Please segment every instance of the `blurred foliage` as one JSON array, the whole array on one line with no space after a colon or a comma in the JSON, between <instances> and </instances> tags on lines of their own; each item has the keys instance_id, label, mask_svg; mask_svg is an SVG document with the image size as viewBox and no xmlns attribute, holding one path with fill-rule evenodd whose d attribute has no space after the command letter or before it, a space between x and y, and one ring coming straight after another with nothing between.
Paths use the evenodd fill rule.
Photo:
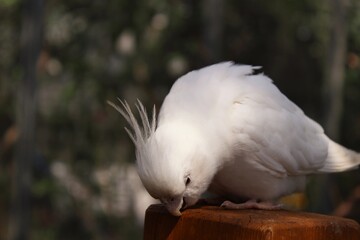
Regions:
<instances>
[{"instance_id":1,"label":"blurred foliage","mask_svg":"<svg viewBox=\"0 0 360 240\"><path fill-rule=\"evenodd\" d=\"M149 107L153 104L159 106L176 78L188 71L214 62L231 60L236 62L263 66L264 72L271 77L283 92L313 118L321 122L323 106L321 92L331 14L326 0L315 1L309 0L293 1L267 0L241 1L229 0L225 2L222 36L218 36L221 52L220 59L209 59L209 49L205 46L203 8L207 1L124 0L62 1L46 0L44 24L45 28L43 48L37 65L38 69L37 158L33 165L34 181L32 190L33 206L31 239L139 239L141 226L136 222L134 213L130 211L122 215L117 215L75 197L54 176L54 162L61 162L68 166L74 176L86 189L86 194L92 199L100 199L105 190L96 176L95 171L117 164L125 165L134 162L133 147L122 129L126 122L106 104L106 100L126 99L131 105L138 97ZM9 187L12 168L13 147L16 140L15 112L16 94L22 74L19 64L20 43L19 38L22 2L18 0L0 0L0 190L0 238L5 240L10 191ZM342 136L341 143L360 151L360 2L353 0L349 9L348 24L348 44ZM340 187L339 201L345 199L360 180L358 172L337 175Z\"/></svg>"}]
</instances>

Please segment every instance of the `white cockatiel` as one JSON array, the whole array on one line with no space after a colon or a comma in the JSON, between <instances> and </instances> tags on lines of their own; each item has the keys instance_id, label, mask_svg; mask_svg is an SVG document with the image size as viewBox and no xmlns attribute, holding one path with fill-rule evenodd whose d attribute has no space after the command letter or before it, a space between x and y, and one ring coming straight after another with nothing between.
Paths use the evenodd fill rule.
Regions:
<instances>
[{"instance_id":1,"label":"white cockatiel","mask_svg":"<svg viewBox=\"0 0 360 240\"><path fill-rule=\"evenodd\" d=\"M173 215L180 215L182 209L195 204L206 189L228 200L223 203L223 207L239 209L245 208L276 209L281 208L275 201L282 196L303 190L305 186L305 178L307 174L345 171L357 167L360 162L360 154L342 147L328 138L321 126L306 116L302 110L281 93L268 77L262 74L253 74L254 67L246 65L236 65L230 62L226 62L209 66L189 73L181 77L175 82L163 103L157 121L154 107L151 123L140 100L137 105L142 121L139 125L127 104L122 102L122 107L112 104L126 119L133 129L127 131L136 147L137 166L139 175L146 189L154 198L159 199ZM250 200L244 203L238 203L243 197Z\"/></svg>"}]
</instances>

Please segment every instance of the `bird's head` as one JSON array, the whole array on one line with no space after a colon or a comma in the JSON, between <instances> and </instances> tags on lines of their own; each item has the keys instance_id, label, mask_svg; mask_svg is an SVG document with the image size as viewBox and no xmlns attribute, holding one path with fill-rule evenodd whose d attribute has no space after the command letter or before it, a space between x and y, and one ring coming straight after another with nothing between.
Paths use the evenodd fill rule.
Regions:
<instances>
[{"instance_id":1,"label":"bird's head","mask_svg":"<svg viewBox=\"0 0 360 240\"><path fill-rule=\"evenodd\" d=\"M152 124L149 124L144 108L139 101L137 106L143 123L143 128L140 127L130 110L129 106L125 103L123 103L124 110L112 104L128 121L133 129L133 133L127 130L136 147L137 168L141 181L151 196L161 201L172 215L178 216L181 215L180 210L195 204L208 187L216 171L216 167L212 162L211 155L207 153L204 142L207 139L202 139L199 130L188 124L178 121L160 125L157 129L155 122L155 114L153 111L153 117Z\"/></svg>"},{"instance_id":2,"label":"bird's head","mask_svg":"<svg viewBox=\"0 0 360 240\"><path fill-rule=\"evenodd\" d=\"M175 122L169 124L161 125L148 140L143 149L137 149L138 154L137 161L139 175L145 187L153 197L160 200L173 215L181 215L180 210L195 204L203 192L205 192L214 174L215 170L209 158L204 150L201 137L197 129L193 129L185 123L179 122Z\"/></svg>"}]
</instances>

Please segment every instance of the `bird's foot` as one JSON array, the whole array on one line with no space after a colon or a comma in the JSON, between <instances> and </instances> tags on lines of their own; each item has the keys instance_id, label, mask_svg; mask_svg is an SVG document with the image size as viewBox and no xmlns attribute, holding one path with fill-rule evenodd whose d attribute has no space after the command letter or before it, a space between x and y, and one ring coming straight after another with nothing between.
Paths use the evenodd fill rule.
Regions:
<instances>
[{"instance_id":1,"label":"bird's foot","mask_svg":"<svg viewBox=\"0 0 360 240\"><path fill-rule=\"evenodd\" d=\"M281 204L275 204L271 202L265 202L267 201L262 202L258 202L255 200L248 200L247 202L238 204L229 201L225 201L219 206L228 209L252 209L271 210L279 210L283 209L283 205Z\"/></svg>"}]
</instances>

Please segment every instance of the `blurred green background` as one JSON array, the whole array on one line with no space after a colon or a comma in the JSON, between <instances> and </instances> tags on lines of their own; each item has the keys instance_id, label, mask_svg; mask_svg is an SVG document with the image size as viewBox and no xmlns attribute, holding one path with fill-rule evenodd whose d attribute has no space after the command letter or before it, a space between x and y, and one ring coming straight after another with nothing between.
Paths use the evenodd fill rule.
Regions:
<instances>
[{"instance_id":1,"label":"blurred green background","mask_svg":"<svg viewBox=\"0 0 360 240\"><path fill-rule=\"evenodd\" d=\"M360 151L360 2L356 0L272 0L204 0L200 1L178 0L95 0L89 1L71 0L0 0L0 239L141 239L144 210L153 201L143 189L134 169L134 149L123 129L126 124L119 114L106 104L107 100L125 99L132 105L139 98L150 108L154 103L158 108L174 81L188 71L221 61L226 61L263 66L263 70L287 96L302 108L306 114L322 124L330 136L350 148ZM359 221L360 183L359 169L351 172L310 178L306 198L301 205L310 211L349 217Z\"/></svg>"}]
</instances>

